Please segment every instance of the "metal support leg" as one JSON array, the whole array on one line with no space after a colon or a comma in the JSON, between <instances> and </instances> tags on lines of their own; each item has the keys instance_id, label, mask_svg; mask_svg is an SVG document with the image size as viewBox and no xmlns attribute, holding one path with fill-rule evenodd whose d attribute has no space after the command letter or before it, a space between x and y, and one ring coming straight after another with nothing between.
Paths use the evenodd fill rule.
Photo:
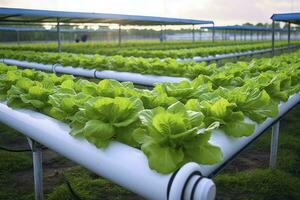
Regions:
<instances>
[{"instance_id":1,"label":"metal support leg","mask_svg":"<svg viewBox=\"0 0 300 200\"><path fill-rule=\"evenodd\" d=\"M61 38L60 25L60 21L59 20L61 19L57 18L57 28L56 26L57 30L57 46L59 54L61 51Z\"/></svg>"},{"instance_id":2,"label":"metal support leg","mask_svg":"<svg viewBox=\"0 0 300 200\"><path fill-rule=\"evenodd\" d=\"M274 56L275 52L275 23L276 22L272 21L272 56Z\"/></svg>"},{"instance_id":3,"label":"metal support leg","mask_svg":"<svg viewBox=\"0 0 300 200\"><path fill-rule=\"evenodd\" d=\"M236 43L236 30L234 30L234 40Z\"/></svg>"},{"instance_id":4,"label":"metal support leg","mask_svg":"<svg viewBox=\"0 0 300 200\"><path fill-rule=\"evenodd\" d=\"M42 158L42 149L40 144L29 138L28 137L28 141L30 146L32 150L33 166L34 181L35 195L35 200L42 200L44 199L43 190L43 177Z\"/></svg>"},{"instance_id":5,"label":"metal support leg","mask_svg":"<svg viewBox=\"0 0 300 200\"><path fill-rule=\"evenodd\" d=\"M271 147L270 158L270 162L269 167L272 169L276 169L277 154L278 146L279 134L280 122L278 121L277 123L273 125L272 130Z\"/></svg>"},{"instance_id":6,"label":"metal support leg","mask_svg":"<svg viewBox=\"0 0 300 200\"><path fill-rule=\"evenodd\" d=\"M202 32L200 27L199 32L199 39L201 42L202 38Z\"/></svg>"},{"instance_id":7,"label":"metal support leg","mask_svg":"<svg viewBox=\"0 0 300 200\"><path fill-rule=\"evenodd\" d=\"M118 38L118 45L121 46L122 38L121 25L120 23L119 25Z\"/></svg>"},{"instance_id":8,"label":"metal support leg","mask_svg":"<svg viewBox=\"0 0 300 200\"><path fill-rule=\"evenodd\" d=\"M163 33L164 37L163 40L166 41L167 41L167 27L168 26L164 25L164 35Z\"/></svg>"},{"instance_id":9,"label":"metal support leg","mask_svg":"<svg viewBox=\"0 0 300 200\"><path fill-rule=\"evenodd\" d=\"M212 37L212 42L216 41L215 40L215 25L213 24Z\"/></svg>"},{"instance_id":10,"label":"metal support leg","mask_svg":"<svg viewBox=\"0 0 300 200\"><path fill-rule=\"evenodd\" d=\"M17 45L20 45L20 32L18 31L16 31L17 39Z\"/></svg>"},{"instance_id":11,"label":"metal support leg","mask_svg":"<svg viewBox=\"0 0 300 200\"><path fill-rule=\"evenodd\" d=\"M192 42L195 42L195 28L193 23L192 32Z\"/></svg>"},{"instance_id":12,"label":"metal support leg","mask_svg":"<svg viewBox=\"0 0 300 200\"><path fill-rule=\"evenodd\" d=\"M163 26L161 24L160 37L160 43L164 42L163 41Z\"/></svg>"},{"instance_id":13,"label":"metal support leg","mask_svg":"<svg viewBox=\"0 0 300 200\"><path fill-rule=\"evenodd\" d=\"M291 34L291 24L292 23L288 22L288 51L290 54L291 50L290 46Z\"/></svg>"}]
</instances>

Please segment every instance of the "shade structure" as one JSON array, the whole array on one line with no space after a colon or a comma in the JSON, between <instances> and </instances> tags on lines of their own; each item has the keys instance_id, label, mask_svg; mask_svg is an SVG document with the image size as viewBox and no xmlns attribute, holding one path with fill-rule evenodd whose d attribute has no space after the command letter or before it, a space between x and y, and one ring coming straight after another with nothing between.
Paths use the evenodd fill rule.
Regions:
<instances>
[{"instance_id":1,"label":"shade structure","mask_svg":"<svg viewBox=\"0 0 300 200\"><path fill-rule=\"evenodd\" d=\"M57 22L57 17L61 23L105 23L127 25L176 25L209 24L213 24L213 21L203 20L184 19L163 17L145 16L132 15L116 14L98 13L78 12L61 11L41 10L26 9L10 8L0 8L0 21L5 22L29 22L46 23Z\"/></svg>"},{"instance_id":2,"label":"shade structure","mask_svg":"<svg viewBox=\"0 0 300 200\"><path fill-rule=\"evenodd\" d=\"M28 9L12 8L5 8L1 7L0 10L0 22L3 23L57 23L58 52L61 52L60 35L60 27L61 23L98 23L119 24L119 46L121 43L121 26L126 25L139 25L143 26L158 25L191 25L210 24L214 24L214 21L204 20L185 19L175 18L159 17L149 16L129 15L119 14L97 13L80 12L60 11Z\"/></svg>"},{"instance_id":3,"label":"shade structure","mask_svg":"<svg viewBox=\"0 0 300 200\"><path fill-rule=\"evenodd\" d=\"M300 12L298 13L287 13L277 14L273 14L271 17L272 20L275 21L288 22L296 24L300 24Z\"/></svg>"},{"instance_id":4,"label":"shade structure","mask_svg":"<svg viewBox=\"0 0 300 200\"><path fill-rule=\"evenodd\" d=\"M203 27L201 28L207 29L224 30L236 30L253 31L271 31L272 29L273 28L266 27L254 26L246 25L248 26L242 25L244 26L238 25L232 25L234 26L228 25L230 26L209 26ZM287 29L281 29L277 28L276 31L287 31Z\"/></svg>"},{"instance_id":5,"label":"shade structure","mask_svg":"<svg viewBox=\"0 0 300 200\"><path fill-rule=\"evenodd\" d=\"M0 31L7 31L24 32L57 32L57 30L56 29L52 29L34 28L25 28L15 27L11 27L5 26L7 27L0 26ZM60 32L69 33L86 33L103 32L117 32L117 30L109 29L100 29L96 30L90 29L60 29Z\"/></svg>"},{"instance_id":6,"label":"shade structure","mask_svg":"<svg viewBox=\"0 0 300 200\"><path fill-rule=\"evenodd\" d=\"M298 24L300 24L300 12L296 13L288 13L274 14L271 16L272 22L272 53L274 56L275 40L275 35L274 33L276 29L275 28L275 21L286 22L288 23L288 46L290 46L290 42L291 38L290 39L291 31L291 23ZM289 50L290 52L290 49Z\"/></svg>"}]
</instances>

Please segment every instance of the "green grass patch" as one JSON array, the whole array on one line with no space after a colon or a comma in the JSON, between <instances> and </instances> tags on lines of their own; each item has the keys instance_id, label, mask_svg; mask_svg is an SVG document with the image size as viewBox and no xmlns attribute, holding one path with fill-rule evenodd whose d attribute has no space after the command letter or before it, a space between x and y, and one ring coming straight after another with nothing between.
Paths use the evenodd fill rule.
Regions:
<instances>
[{"instance_id":1,"label":"green grass patch","mask_svg":"<svg viewBox=\"0 0 300 200\"><path fill-rule=\"evenodd\" d=\"M3 151L0 150L0 199L7 200L29 200L34 199L32 191L29 192L25 191L18 191L18 188L15 187L16 181L19 178L13 173L26 169L31 168L32 163L31 158L29 153L29 155L25 153L14 153Z\"/></svg>"},{"instance_id":2,"label":"green grass patch","mask_svg":"<svg viewBox=\"0 0 300 200\"><path fill-rule=\"evenodd\" d=\"M228 174L220 175L215 177L215 182L217 186L217 192L224 195L229 194L236 199L242 200L246 199L251 200L295 200L300 199L300 179L291 175L288 173L278 170L274 171L266 169L264 170L261 169L257 170L241 172L232 174Z\"/></svg>"},{"instance_id":3,"label":"green grass patch","mask_svg":"<svg viewBox=\"0 0 300 200\"><path fill-rule=\"evenodd\" d=\"M81 199L87 200L108 199L119 199L128 196L128 199L132 199L130 198L133 194L122 188L104 179L94 176L86 170L77 167L73 169L65 172L65 177L70 183L77 196ZM66 183L64 183L54 188L53 192L47 195L47 200L62 200L60 199L69 200L73 200L75 196L73 196L68 188Z\"/></svg>"}]
</instances>

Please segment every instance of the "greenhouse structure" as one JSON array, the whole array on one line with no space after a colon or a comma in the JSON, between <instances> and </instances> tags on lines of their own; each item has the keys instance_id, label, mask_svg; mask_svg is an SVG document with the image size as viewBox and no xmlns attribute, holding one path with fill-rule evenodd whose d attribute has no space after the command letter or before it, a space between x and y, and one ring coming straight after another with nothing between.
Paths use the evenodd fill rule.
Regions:
<instances>
[{"instance_id":1,"label":"greenhouse structure","mask_svg":"<svg viewBox=\"0 0 300 200\"><path fill-rule=\"evenodd\" d=\"M57 23L57 33L58 51L61 51L60 42L61 44L60 27L61 23L98 23L119 24L119 46L122 40L121 27L128 25L149 26L178 25L193 25L193 42L194 40L194 26L202 24L214 24L214 21L198 20L182 19L172 18L158 17L144 16L126 15L114 14L92 13L68 12L57 11L35 10L22 9L0 8L0 16L1 22L16 23Z\"/></svg>"},{"instance_id":2,"label":"greenhouse structure","mask_svg":"<svg viewBox=\"0 0 300 200\"><path fill-rule=\"evenodd\" d=\"M36 200L44 200L42 151L46 148L59 154L92 172L144 198L154 200L213 200L216 196L217 189L213 178L244 150L261 136L267 129L272 128L269 169L277 169L279 130L279 121L290 111L300 103L299 52L291 52L300 47L300 42L290 43L290 23L300 24L300 13L282 14L275 14L270 18L274 21L272 28L248 26L214 26L214 21L116 14L93 13L7 8L0 8L1 30L19 32L57 32L57 44L33 44L16 45L0 44L0 122L22 133L27 139L32 153L35 197ZM158 26L171 25L176 26L193 25L193 42L156 43L142 42L135 44L122 42L121 28L128 25L147 26ZM119 25L118 34L118 45L90 43L66 44L66 48L62 49L61 32L94 32L86 29L72 30L60 28L65 24L83 24L87 23ZM195 40L195 26L212 23L213 27L202 27L212 30L212 41L202 43ZM282 32L286 29L275 29L275 21L288 22L288 45L282 41L275 45L275 31ZM24 25L28 24L56 23L56 30L8 27L10 25ZM217 30L226 32L233 31L234 41L215 41L215 34ZM253 33L272 33L272 41L253 41ZM244 41L237 42L236 31L244 32ZM246 41L246 32L251 33L251 41ZM275 56L275 52L279 53L289 50L288 54ZM96 31L112 31L104 29Z\"/></svg>"}]
</instances>

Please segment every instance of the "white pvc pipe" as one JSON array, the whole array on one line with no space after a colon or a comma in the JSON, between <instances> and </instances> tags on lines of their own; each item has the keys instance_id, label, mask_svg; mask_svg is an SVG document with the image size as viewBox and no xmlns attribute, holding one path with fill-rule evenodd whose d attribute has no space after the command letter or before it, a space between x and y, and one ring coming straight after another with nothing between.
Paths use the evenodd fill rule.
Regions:
<instances>
[{"instance_id":1,"label":"white pvc pipe","mask_svg":"<svg viewBox=\"0 0 300 200\"><path fill-rule=\"evenodd\" d=\"M197 56L192 58L187 58L181 59L183 58L177 58L176 60L179 62L189 62L193 61L198 62L210 61L224 59L228 58L232 58L240 56L245 56L259 54L263 53L267 53L272 52L272 49L264 49L260 50L256 50L241 52L237 52L225 54L222 54L210 55L206 57ZM275 48L275 50L281 50L288 49L288 47L277 47L279 48ZM299 47L299 45L294 45L293 48Z\"/></svg>"},{"instance_id":2,"label":"white pvc pipe","mask_svg":"<svg viewBox=\"0 0 300 200\"><path fill-rule=\"evenodd\" d=\"M106 70L104 71L96 71L95 76L96 74L96 78L105 79L114 79L120 81L128 81L139 84L144 85L152 86L156 83L168 82L173 83L179 82L185 80L191 81L189 79L180 77L159 76L153 75L145 75L137 73L123 72L118 72Z\"/></svg>"},{"instance_id":3,"label":"white pvc pipe","mask_svg":"<svg viewBox=\"0 0 300 200\"><path fill-rule=\"evenodd\" d=\"M209 142L212 144L220 147L223 153L223 161L217 164L213 165L200 165L202 175L209 176L213 175L229 161L232 157L238 153L245 147L261 134L269 127L274 123L282 116L292 108L300 102L300 93L292 95L286 103L280 103L278 116L274 118L268 118L263 124L258 124L254 122L249 119L245 119L245 121L250 123L254 123L256 126L254 133L250 136L246 137L242 137L236 138L228 136L222 131L220 130L213 131L211 138Z\"/></svg>"},{"instance_id":4,"label":"white pvc pipe","mask_svg":"<svg viewBox=\"0 0 300 200\"><path fill-rule=\"evenodd\" d=\"M98 71L94 69L87 69L79 67L75 67L69 66L65 67L57 64L53 65L29 62L25 61L21 61L13 59L2 59L2 62L9 65L15 65L21 67L46 71L49 71L57 73L64 73L79 76L102 79L114 79L120 81L129 81L134 83L148 86L152 86L156 83L168 82L173 83L179 82L183 80L191 81L187 78L179 77L164 76L152 75L147 75L138 73L126 72L120 72L108 70Z\"/></svg>"},{"instance_id":5,"label":"white pvc pipe","mask_svg":"<svg viewBox=\"0 0 300 200\"><path fill-rule=\"evenodd\" d=\"M43 64L31 62L15 60L16 59L8 59L4 58L3 60L2 58L3 63L10 65L13 65L25 68L36 69L44 71L48 71L52 72L53 70L53 66L55 65L49 64Z\"/></svg>"},{"instance_id":6,"label":"white pvc pipe","mask_svg":"<svg viewBox=\"0 0 300 200\"><path fill-rule=\"evenodd\" d=\"M201 194L206 199L210 200L214 198L215 193L211 193L215 187L213 183L210 179L204 178L196 185L190 183L193 179L201 177L199 172L200 168L198 164L194 163L189 163L183 166L177 173L165 175L160 174L154 171L149 168L147 159L143 153L139 150L118 142L113 142L105 149L99 149L85 140L76 138L69 135L70 129L68 125L52 118L30 110L22 109L13 109L9 107L4 103L0 103L0 121L5 124L17 130L37 142L46 146L73 161L83 166L97 174L110 180L148 199L159 200L167 200L167 196L169 196L168 200L181 200L181 196L194 196L194 200L197 195L191 195L192 187L195 194Z\"/></svg>"},{"instance_id":7,"label":"white pvc pipe","mask_svg":"<svg viewBox=\"0 0 300 200\"><path fill-rule=\"evenodd\" d=\"M74 75L75 76L80 76L92 78L95 78L95 74L96 70L94 69L89 70L89 69L78 68L74 68L70 66L63 67L63 66L58 65L53 68L55 73L70 74Z\"/></svg>"}]
</instances>

